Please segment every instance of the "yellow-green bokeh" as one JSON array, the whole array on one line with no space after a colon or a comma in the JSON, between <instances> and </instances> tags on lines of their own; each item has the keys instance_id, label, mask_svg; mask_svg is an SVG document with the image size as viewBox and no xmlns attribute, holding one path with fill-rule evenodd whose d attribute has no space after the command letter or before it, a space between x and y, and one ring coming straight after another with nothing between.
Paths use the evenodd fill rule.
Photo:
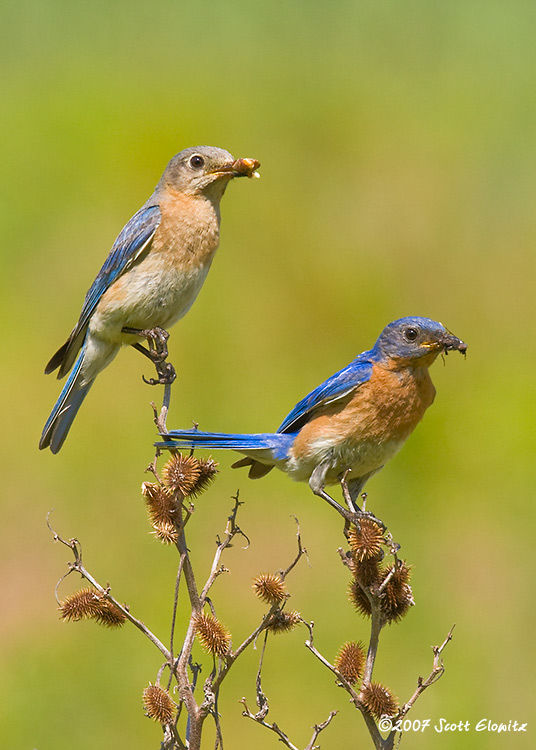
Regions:
<instances>
[{"instance_id":1,"label":"yellow-green bokeh","mask_svg":"<svg viewBox=\"0 0 536 750\"><path fill-rule=\"evenodd\" d=\"M86 565L165 640L168 630L177 555L150 539L139 489L154 438L149 401L161 396L140 382L148 367L134 350L126 351L98 378L60 455L37 452L38 437L60 386L42 366L74 325L85 292L122 225L147 198L169 158L183 147L205 143L262 160L262 180L233 183L224 198L221 248L197 304L173 331L170 350L179 372L168 424L239 432L274 429L297 399L372 343L385 323L406 314L436 317L469 344L468 359L452 356L434 366L437 401L400 455L368 485L370 507L388 523L414 570L415 610L382 636L377 675L405 701L431 665L431 650L456 622L455 639L444 654L448 673L420 699L410 717L419 719L531 721L533 708L533 580L536 327L534 323L536 164L536 11L529 0L415 0L199 2L28 2L4 8L0 30L2 67L1 156L3 478L0 560L2 582L0 724L2 746L16 748L158 747L160 730L143 716L140 693L159 668L159 656L137 631L104 632L89 623L59 623L52 591L68 560L65 548L53 544L44 519L49 510L58 533L82 539ZM201 576L209 569L216 534L223 530L236 488L245 502L239 522L252 541L249 550L236 545L224 560L233 573L220 579L212 596L236 643L254 627L262 610L249 589L254 574L288 565L295 551L293 513L299 518L310 560L290 578L291 606L316 623L317 647L331 659L346 639L366 639L368 624L355 616L345 597L347 576L335 552L342 540L340 520L304 487L275 472L255 483L230 469L231 457L222 454L220 480L200 501L189 540ZM300 747L333 707L341 712L320 739L324 748L369 747L363 723L328 674L304 648L304 631L274 639L266 659L264 688L275 720ZM250 651L226 684L219 701L227 747L275 748L276 737L240 716L243 694L253 708L257 651ZM505 734L428 731L403 738L410 748L505 748ZM530 734L507 737L511 748L531 747Z\"/></svg>"}]
</instances>

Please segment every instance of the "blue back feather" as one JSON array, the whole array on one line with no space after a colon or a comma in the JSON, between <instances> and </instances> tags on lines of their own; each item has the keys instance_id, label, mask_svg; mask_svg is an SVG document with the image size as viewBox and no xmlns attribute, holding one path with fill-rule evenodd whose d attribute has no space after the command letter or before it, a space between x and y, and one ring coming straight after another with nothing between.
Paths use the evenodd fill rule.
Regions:
<instances>
[{"instance_id":1,"label":"blue back feather","mask_svg":"<svg viewBox=\"0 0 536 750\"><path fill-rule=\"evenodd\" d=\"M348 365L333 375L297 403L278 428L277 433L296 432L313 417L315 412L326 406L347 396L358 387L370 379L372 371L372 365L371 352L364 352Z\"/></svg>"}]
</instances>

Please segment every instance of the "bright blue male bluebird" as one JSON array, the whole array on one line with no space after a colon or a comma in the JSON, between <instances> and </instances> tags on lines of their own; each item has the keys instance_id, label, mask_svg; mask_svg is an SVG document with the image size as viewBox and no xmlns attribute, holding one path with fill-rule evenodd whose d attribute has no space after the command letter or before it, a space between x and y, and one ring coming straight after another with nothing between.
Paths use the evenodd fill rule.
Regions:
<instances>
[{"instance_id":1,"label":"bright blue male bluebird","mask_svg":"<svg viewBox=\"0 0 536 750\"><path fill-rule=\"evenodd\" d=\"M86 296L79 320L66 342L54 355L46 367L45 374L59 368L58 379L72 370L44 428L39 448L49 447L54 454L60 450L78 410L96 377L115 357L122 345L131 345L148 354L139 342L144 338L155 339L187 313L195 300L207 275L219 242L220 202L229 181L235 177L254 176L260 164L254 159L234 159L229 152L219 148L202 146L183 150L171 159L150 198L123 228Z\"/></svg>"},{"instance_id":2,"label":"bright blue male bluebird","mask_svg":"<svg viewBox=\"0 0 536 750\"><path fill-rule=\"evenodd\" d=\"M246 454L233 467L249 466L249 477L256 478L264 476L275 466L297 481L308 481L313 492L326 500L347 518L348 514L325 490L326 486L342 481L349 471L346 483L350 514L359 510L356 501L367 480L398 452L434 400L435 392L428 370L438 355L453 350L466 353L467 345L437 322L424 317L406 317L387 324L371 350L361 353L346 367L333 375L299 402L288 415L275 433L247 434L212 433L194 430L172 430L161 436L166 440L155 445L171 449L184 448L231 449Z\"/></svg>"}]
</instances>

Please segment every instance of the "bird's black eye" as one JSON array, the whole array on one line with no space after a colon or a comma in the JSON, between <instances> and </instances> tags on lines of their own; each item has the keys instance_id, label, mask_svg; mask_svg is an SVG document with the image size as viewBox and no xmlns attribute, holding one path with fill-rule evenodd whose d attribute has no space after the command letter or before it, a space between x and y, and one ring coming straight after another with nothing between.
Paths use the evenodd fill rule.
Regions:
<instances>
[{"instance_id":1,"label":"bird's black eye","mask_svg":"<svg viewBox=\"0 0 536 750\"><path fill-rule=\"evenodd\" d=\"M205 165L205 161L203 157L199 154L195 154L190 158L189 163L192 168L196 169L200 169Z\"/></svg>"},{"instance_id":2,"label":"bird's black eye","mask_svg":"<svg viewBox=\"0 0 536 750\"><path fill-rule=\"evenodd\" d=\"M418 329L414 327L409 327L404 330L404 337L405 337L407 341L413 342L417 339L418 335Z\"/></svg>"}]
</instances>

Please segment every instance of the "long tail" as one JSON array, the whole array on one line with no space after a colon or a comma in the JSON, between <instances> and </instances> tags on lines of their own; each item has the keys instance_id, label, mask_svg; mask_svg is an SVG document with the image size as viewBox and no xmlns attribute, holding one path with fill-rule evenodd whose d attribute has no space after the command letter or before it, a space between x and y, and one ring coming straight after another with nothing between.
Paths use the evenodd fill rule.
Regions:
<instances>
[{"instance_id":1,"label":"long tail","mask_svg":"<svg viewBox=\"0 0 536 750\"><path fill-rule=\"evenodd\" d=\"M292 435L273 433L243 434L207 432L192 429L190 430L173 430L161 435L166 440L154 444L158 447L169 448L190 448L227 449L245 452L260 450L269 450L273 451L275 459L286 457L288 449L296 436Z\"/></svg>"},{"instance_id":2,"label":"long tail","mask_svg":"<svg viewBox=\"0 0 536 750\"><path fill-rule=\"evenodd\" d=\"M245 453L248 458L234 463L233 467L250 465L250 478L255 478L265 475L279 461L286 460L295 437L295 434L264 433L252 434L217 433L192 430L172 430L162 436L165 441L154 443L158 447L172 449L227 449Z\"/></svg>"},{"instance_id":3,"label":"long tail","mask_svg":"<svg viewBox=\"0 0 536 750\"><path fill-rule=\"evenodd\" d=\"M40 450L49 447L54 454L60 450L78 411L83 401L94 381L92 380L82 385L81 369L85 350L85 346L79 355L64 387L44 427L39 446Z\"/></svg>"}]
</instances>

